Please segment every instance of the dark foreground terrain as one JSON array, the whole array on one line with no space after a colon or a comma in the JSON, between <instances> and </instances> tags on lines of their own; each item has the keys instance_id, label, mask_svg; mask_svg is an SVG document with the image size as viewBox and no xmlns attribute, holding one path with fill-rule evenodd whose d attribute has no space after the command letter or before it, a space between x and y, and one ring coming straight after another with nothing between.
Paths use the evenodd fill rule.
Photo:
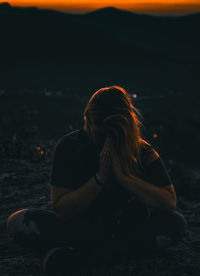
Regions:
<instances>
[{"instance_id":1,"label":"dark foreground terrain","mask_svg":"<svg viewBox=\"0 0 200 276\"><path fill-rule=\"evenodd\" d=\"M1 103L0 168L0 195L1 199L0 232L0 250L1 254L0 263L0 275L5 276L42 276L40 261L28 250L12 243L12 239L6 232L6 220L11 213L23 208L36 207L47 209L51 209L49 187L52 158L57 139L66 132L79 128L82 122L82 113L88 99L82 97L57 94L56 96L52 93L45 91L46 95L35 93L25 93L4 93L1 97ZM114 265L94 267L82 272L85 275L128 275L153 276L157 275L168 276L199 275L200 267L200 205L199 201L200 187L200 175L198 163L199 153L198 141L199 133L198 123L200 118L197 106L198 95L189 95L175 91L154 91L154 94L147 91L138 91L134 89L131 91L137 93L137 97L133 99L134 105L138 107L144 118L144 136L155 148L163 159L172 179L177 193L178 202L178 210L184 214L188 222L189 228L188 236L180 243L173 247L169 248L166 252L145 258L131 258Z\"/></svg>"},{"instance_id":2,"label":"dark foreground terrain","mask_svg":"<svg viewBox=\"0 0 200 276\"><path fill-rule=\"evenodd\" d=\"M49 182L51 163L44 161L31 162L23 159L1 159L0 181L1 189L1 204L0 227L1 234L0 241L1 258L0 261L0 275L5 276L43 276L40 262L28 249L22 248L12 242L11 238L6 232L6 221L8 216L13 212L22 208L37 207L45 209L51 209L50 203L49 186ZM151 275L174 276L199 275L200 267L199 259L200 255L200 204L198 199L200 192L200 173L196 170L188 169L175 163L170 165L171 172L177 192L178 198L178 210L184 214L188 222L189 226L188 236L182 242L160 254L143 258L131 258L110 266L102 266L88 268L87 271L82 271L82 275L134 275L147 276Z\"/></svg>"},{"instance_id":3,"label":"dark foreground terrain","mask_svg":"<svg viewBox=\"0 0 200 276\"><path fill-rule=\"evenodd\" d=\"M0 6L0 22L2 26L0 50L3 54L1 58L0 81L0 276L42 276L40 263L31 252L12 243L11 237L6 233L6 220L11 213L23 208L36 207L51 209L50 200L49 185L52 157L57 139L67 131L78 129L83 122L83 110L91 95L99 88L112 85L122 85L133 97L133 104L142 112L144 128L143 137L153 145L163 159L173 181L177 194L178 210L183 213L188 222L189 228L188 236L180 243L161 254L142 258L131 258L109 267L94 267L82 272L83 275L99 275L176 276L200 276L200 208L199 197L200 193L199 148L200 131L199 94L199 65L200 61L199 50L200 40L198 35L200 18L199 14L178 18L156 18L149 16L140 16L110 8L104 9L84 15L76 15L64 14L53 11L40 11L34 8L28 9L12 8L8 3Z\"/></svg>"}]
</instances>

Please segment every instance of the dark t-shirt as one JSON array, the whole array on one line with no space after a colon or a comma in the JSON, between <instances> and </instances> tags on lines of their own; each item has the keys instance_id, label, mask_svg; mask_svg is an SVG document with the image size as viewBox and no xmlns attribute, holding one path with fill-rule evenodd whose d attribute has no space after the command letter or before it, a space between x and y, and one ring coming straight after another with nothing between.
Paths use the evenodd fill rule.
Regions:
<instances>
[{"instance_id":1,"label":"dark t-shirt","mask_svg":"<svg viewBox=\"0 0 200 276\"><path fill-rule=\"evenodd\" d=\"M65 135L58 141L54 157L51 179L51 185L68 188L75 190L86 183L99 170L100 160L99 153L92 141L82 128L71 132ZM109 178L111 188L107 190L102 190L95 199L85 211L83 215L91 221L100 217L110 220L116 216L127 204L128 200L132 199L132 200L137 206L137 210L138 214L144 204L134 197L134 195L123 187L111 176ZM147 166L140 167L141 174L137 176L149 182L154 185L161 187L172 184L171 179L160 156L158 159L157 159ZM153 150L153 146L142 148L141 156L142 164L151 152Z\"/></svg>"}]
</instances>

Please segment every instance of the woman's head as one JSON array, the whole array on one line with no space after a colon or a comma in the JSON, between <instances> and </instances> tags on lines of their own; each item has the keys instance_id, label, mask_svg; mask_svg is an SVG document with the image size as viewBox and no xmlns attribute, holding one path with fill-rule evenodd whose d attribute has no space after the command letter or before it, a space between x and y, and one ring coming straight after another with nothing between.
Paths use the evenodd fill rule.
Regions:
<instances>
[{"instance_id":1,"label":"woman's head","mask_svg":"<svg viewBox=\"0 0 200 276\"><path fill-rule=\"evenodd\" d=\"M84 129L92 139L94 143L98 146L103 146L105 139L106 135L110 135L117 153L119 154L121 162L124 167L130 166L131 163L137 165L137 162L140 161L140 157L141 147L142 143L147 144L141 137L141 128L142 124L138 117L141 114L137 108L132 105L131 99L130 95L126 91L126 90L119 86L111 86L109 87L101 88L93 94L88 103L84 111L84 120L85 122Z\"/></svg>"}]
</instances>

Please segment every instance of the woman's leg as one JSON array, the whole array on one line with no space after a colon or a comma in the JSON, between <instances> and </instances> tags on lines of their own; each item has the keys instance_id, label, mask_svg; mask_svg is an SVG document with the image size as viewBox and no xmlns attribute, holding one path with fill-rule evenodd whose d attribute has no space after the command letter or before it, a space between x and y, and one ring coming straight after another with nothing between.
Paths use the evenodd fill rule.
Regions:
<instances>
[{"instance_id":1,"label":"woman's leg","mask_svg":"<svg viewBox=\"0 0 200 276\"><path fill-rule=\"evenodd\" d=\"M187 235L188 228L187 223L184 217L180 212L176 211L162 211L156 210L143 220L140 220L139 222L130 216L126 218L125 223L121 223L116 240L114 240L113 243L116 241L114 247L121 246L121 253L128 255L132 253L138 255L149 254L149 252L155 252L160 249L163 249L175 244Z\"/></svg>"},{"instance_id":2,"label":"woman's leg","mask_svg":"<svg viewBox=\"0 0 200 276\"><path fill-rule=\"evenodd\" d=\"M69 223L65 223L59 219L53 211L49 211L35 208L31 208L29 209L23 209L13 213L9 217L7 223L7 229L9 233L13 236L15 242L25 247L32 248L39 256L45 252L49 249L54 247L65 246L71 246L84 251L85 252L89 252L90 248L94 247L96 241L103 239L104 234L101 227L96 226L78 218L73 220Z\"/></svg>"},{"instance_id":3,"label":"woman's leg","mask_svg":"<svg viewBox=\"0 0 200 276\"><path fill-rule=\"evenodd\" d=\"M154 238L155 236L155 245L156 249L158 249L163 246L162 245L162 236L163 238L163 243L165 238L169 240L169 245L174 245L178 242L182 240L187 234L188 230L188 226L187 222L185 218L181 213L176 210L177 211L166 211L156 210L151 214L150 219L148 225L149 225L150 233Z\"/></svg>"},{"instance_id":4,"label":"woman's leg","mask_svg":"<svg viewBox=\"0 0 200 276\"><path fill-rule=\"evenodd\" d=\"M99 245L98 250L96 254L99 255L99 259L105 260L109 262L113 262L120 260L128 254L129 256L131 251L136 251L136 249L140 243L138 240L141 231L144 227L142 226L148 221L150 216L150 212L149 208L139 202L136 202L129 204L124 208L122 212L118 213L122 215L117 216L111 226L111 227L105 225L105 228L107 228L107 235L103 242Z\"/></svg>"},{"instance_id":5,"label":"woman's leg","mask_svg":"<svg viewBox=\"0 0 200 276\"><path fill-rule=\"evenodd\" d=\"M14 241L22 246L31 248L39 252L55 246L59 245L61 241L62 229L63 225L62 224L57 217L53 212L35 208L31 208L29 209L23 209L13 213L9 217L7 223L7 229L9 233L14 237Z\"/></svg>"}]
</instances>

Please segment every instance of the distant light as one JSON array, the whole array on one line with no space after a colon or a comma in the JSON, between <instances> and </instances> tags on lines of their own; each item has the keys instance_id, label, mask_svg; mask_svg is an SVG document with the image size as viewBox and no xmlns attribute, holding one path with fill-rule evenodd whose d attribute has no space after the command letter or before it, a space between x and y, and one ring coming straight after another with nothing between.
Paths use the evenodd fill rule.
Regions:
<instances>
[{"instance_id":1,"label":"distant light","mask_svg":"<svg viewBox=\"0 0 200 276\"><path fill-rule=\"evenodd\" d=\"M0 144L0 150L3 152L5 152L5 148L4 148L3 144Z\"/></svg>"},{"instance_id":2,"label":"distant light","mask_svg":"<svg viewBox=\"0 0 200 276\"><path fill-rule=\"evenodd\" d=\"M12 138L14 142L15 141L17 140L16 134L14 134Z\"/></svg>"},{"instance_id":3,"label":"distant light","mask_svg":"<svg viewBox=\"0 0 200 276\"><path fill-rule=\"evenodd\" d=\"M56 91L56 95L58 96L62 96L63 95L62 91Z\"/></svg>"},{"instance_id":4,"label":"distant light","mask_svg":"<svg viewBox=\"0 0 200 276\"><path fill-rule=\"evenodd\" d=\"M155 132L153 135L153 138L157 138L158 136Z\"/></svg>"},{"instance_id":5,"label":"distant light","mask_svg":"<svg viewBox=\"0 0 200 276\"><path fill-rule=\"evenodd\" d=\"M52 96L53 93L49 91L45 91L44 95L45 93L45 96Z\"/></svg>"},{"instance_id":6,"label":"distant light","mask_svg":"<svg viewBox=\"0 0 200 276\"><path fill-rule=\"evenodd\" d=\"M0 90L0 96L5 94L5 91L4 90Z\"/></svg>"},{"instance_id":7,"label":"distant light","mask_svg":"<svg viewBox=\"0 0 200 276\"><path fill-rule=\"evenodd\" d=\"M135 94L132 95L133 98L137 98L137 95Z\"/></svg>"},{"instance_id":8,"label":"distant light","mask_svg":"<svg viewBox=\"0 0 200 276\"><path fill-rule=\"evenodd\" d=\"M73 129L72 125L68 125L68 127L71 131Z\"/></svg>"},{"instance_id":9,"label":"distant light","mask_svg":"<svg viewBox=\"0 0 200 276\"><path fill-rule=\"evenodd\" d=\"M36 150L40 151L42 149L39 147L40 146L36 147Z\"/></svg>"}]
</instances>

